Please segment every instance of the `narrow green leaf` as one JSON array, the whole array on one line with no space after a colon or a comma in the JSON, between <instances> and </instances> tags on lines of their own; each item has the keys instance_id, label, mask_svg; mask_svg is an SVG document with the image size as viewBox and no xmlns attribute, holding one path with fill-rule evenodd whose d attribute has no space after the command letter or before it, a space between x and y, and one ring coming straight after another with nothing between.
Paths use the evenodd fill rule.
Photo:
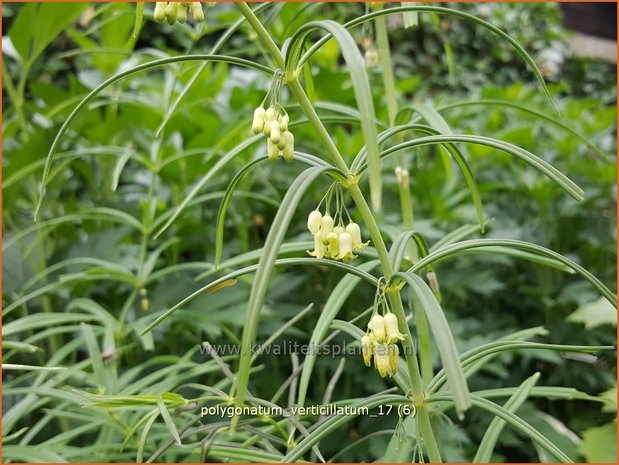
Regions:
<instances>
[{"instance_id":1,"label":"narrow green leaf","mask_svg":"<svg viewBox=\"0 0 619 465\"><path fill-rule=\"evenodd\" d=\"M146 444L148 436L153 425L160 413L160 408L155 409L145 416L147 419L139 439L138 444L136 460L137 464L143 462L143 457Z\"/></svg>"},{"instance_id":2,"label":"narrow green leaf","mask_svg":"<svg viewBox=\"0 0 619 465\"><path fill-rule=\"evenodd\" d=\"M453 337L442 309L428 285L418 276L412 273L395 272L393 278L402 278L412 289L420 304L421 308L425 313L439 351L451 392L453 396L458 417L463 417L463 413L471 406L468 387Z\"/></svg>"},{"instance_id":3,"label":"narrow green leaf","mask_svg":"<svg viewBox=\"0 0 619 465\"><path fill-rule=\"evenodd\" d=\"M290 186L272 223L264 245L264 252L257 266L256 273L250 294L245 323L242 336L241 353L239 359L239 369L237 375L235 402L236 407L243 405L249 380L249 371L251 364L251 348L255 341L256 332L262 307L279 248L282 243L290 221L307 189L320 175L329 170L323 167L315 167L306 170L297 177ZM239 417L234 417L232 425L237 421Z\"/></svg>"},{"instance_id":4,"label":"narrow green leaf","mask_svg":"<svg viewBox=\"0 0 619 465\"><path fill-rule=\"evenodd\" d=\"M164 421L175 441L177 445L182 445L182 443L178 431L174 422L162 398L159 398L157 402L158 407L161 415Z\"/></svg>"},{"instance_id":5,"label":"narrow green leaf","mask_svg":"<svg viewBox=\"0 0 619 465\"><path fill-rule=\"evenodd\" d=\"M459 142L476 144L492 147L510 154L526 162L547 176L578 201L582 201L584 197L584 192L571 180L553 166L535 155L519 147L509 143L495 139L481 136L475 136L460 134L455 134L447 136L429 136L402 143L383 151L380 156L384 158L400 151L427 145L434 145L444 143L454 143Z\"/></svg>"},{"instance_id":6,"label":"narrow green leaf","mask_svg":"<svg viewBox=\"0 0 619 465\"><path fill-rule=\"evenodd\" d=\"M486 463L490 462L491 456L497 441L503 429L506 424L505 420L495 417L491 422L484 435L472 463ZM506 410L515 414L518 409L528 397L532 389L537 382L540 376L540 372L537 372L522 383L504 405Z\"/></svg>"},{"instance_id":7,"label":"narrow green leaf","mask_svg":"<svg viewBox=\"0 0 619 465\"><path fill-rule=\"evenodd\" d=\"M134 22L133 37L135 39L137 39L140 31L143 19L144 11L144 2L137 2L136 5L135 24Z\"/></svg>"},{"instance_id":8,"label":"narrow green leaf","mask_svg":"<svg viewBox=\"0 0 619 465\"><path fill-rule=\"evenodd\" d=\"M106 393L111 393L110 384L108 381L107 374L104 367L102 358L97 339L91 326L81 322L81 328L88 351L91 365L99 388L104 388Z\"/></svg>"},{"instance_id":9,"label":"narrow green leaf","mask_svg":"<svg viewBox=\"0 0 619 465\"><path fill-rule=\"evenodd\" d=\"M348 29L371 20L378 16L395 14L409 12L431 12L459 17L474 22L479 25L497 35L510 44L528 65L542 88L542 90L554 108L557 113L559 113L558 109L555 104L545 83L543 76L537 67L534 61L517 41L500 29L493 25L477 17L464 12L448 8L433 6L416 6L395 7L377 11L360 17L345 23L344 27ZM328 35L318 41L303 55L299 61L299 66L301 66L325 43L332 37Z\"/></svg>"},{"instance_id":10,"label":"narrow green leaf","mask_svg":"<svg viewBox=\"0 0 619 465\"><path fill-rule=\"evenodd\" d=\"M524 241L509 239L478 239L458 242L434 251L413 265L408 271L413 273L419 271L429 264L450 256L456 255L462 251L484 247L502 247L519 249L529 253L543 256L557 261L563 264L577 273L592 284L613 306L616 306L617 297L598 279L592 274L581 266L560 254L544 247Z\"/></svg>"},{"instance_id":11,"label":"narrow green leaf","mask_svg":"<svg viewBox=\"0 0 619 465\"><path fill-rule=\"evenodd\" d=\"M55 157L56 152L64 135L73 121L86 106L92 100L105 89L116 82L139 72L174 63L189 61L201 61L222 62L250 68L263 72L269 75L273 74L272 70L260 64L239 58L226 56L214 55L181 55L183 56L172 57L156 60L131 68L111 77L91 91L87 96L83 98L66 119L57 134L48 153L45 164L41 182L39 198L37 204L34 215L35 222L39 219L39 214L45 194L50 170Z\"/></svg>"},{"instance_id":12,"label":"narrow green leaf","mask_svg":"<svg viewBox=\"0 0 619 465\"><path fill-rule=\"evenodd\" d=\"M577 138L591 149L598 159L602 161L609 162L609 156L590 140L581 134L555 118L522 105L507 101L491 99L485 99L473 101L460 102L443 106L437 109L441 112L457 108L468 106L488 106L492 107L501 106L511 108L532 115L549 123Z\"/></svg>"}]
</instances>

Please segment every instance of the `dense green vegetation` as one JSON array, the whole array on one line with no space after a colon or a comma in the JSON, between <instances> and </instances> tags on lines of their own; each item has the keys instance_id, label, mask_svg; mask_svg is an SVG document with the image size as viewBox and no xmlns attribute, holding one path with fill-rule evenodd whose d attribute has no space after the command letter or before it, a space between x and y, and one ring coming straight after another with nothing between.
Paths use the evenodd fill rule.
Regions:
<instances>
[{"instance_id":1,"label":"dense green vegetation","mask_svg":"<svg viewBox=\"0 0 619 465\"><path fill-rule=\"evenodd\" d=\"M204 4L206 22L168 25L153 21L153 4L4 4L3 16L3 461L21 462L350 461L616 461L616 75L608 64L571 56L556 4L425 4L382 16L379 12L412 4L389 3L377 8L361 3ZM344 223L357 222L367 245L353 261L311 257L315 244L306 221L329 191L332 216L339 207ZM359 346L377 299L396 316L402 334L398 375L382 378L374 367L366 367ZM267 161L267 137L251 132L253 113L269 94L289 116L296 154L293 163ZM373 416L201 416L202 407L241 405L255 406L370 405ZM204 347L300 346L326 340L332 354L207 355ZM337 37L321 45L296 75L299 58L328 31ZM482 19L513 37L516 45L479 22L440 9L446 6ZM549 93L528 64L521 45L544 75ZM374 18L348 29L337 26L375 12ZM325 28L299 40L310 20ZM354 355L333 354L344 345L357 351ZM287 53L285 64L272 43Z\"/></svg>"}]
</instances>

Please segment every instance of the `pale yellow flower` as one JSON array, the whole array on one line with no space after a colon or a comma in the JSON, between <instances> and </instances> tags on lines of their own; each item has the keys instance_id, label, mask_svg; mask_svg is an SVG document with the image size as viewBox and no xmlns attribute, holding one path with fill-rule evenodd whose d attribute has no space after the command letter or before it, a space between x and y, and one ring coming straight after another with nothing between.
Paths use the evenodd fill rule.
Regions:
<instances>
[{"instance_id":1,"label":"pale yellow flower","mask_svg":"<svg viewBox=\"0 0 619 465\"><path fill-rule=\"evenodd\" d=\"M373 354L375 342L371 334L365 334L362 338L361 342L362 348L363 357L365 365L369 367L371 363L371 358Z\"/></svg>"},{"instance_id":2,"label":"pale yellow flower","mask_svg":"<svg viewBox=\"0 0 619 465\"><path fill-rule=\"evenodd\" d=\"M381 344L385 342L387 337L386 336L386 331L384 318L379 314L375 314L371 319L368 325L368 327L373 334L376 341Z\"/></svg>"},{"instance_id":3,"label":"pale yellow flower","mask_svg":"<svg viewBox=\"0 0 619 465\"><path fill-rule=\"evenodd\" d=\"M357 257L353 254L352 243L352 237L349 233L345 232L341 232L338 236L339 249L339 253L338 258L345 261L356 258Z\"/></svg>"},{"instance_id":4,"label":"pale yellow flower","mask_svg":"<svg viewBox=\"0 0 619 465\"><path fill-rule=\"evenodd\" d=\"M319 210L315 210L310 213L308 217L307 226L310 231L313 235L317 234L319 232L321 225L322 215Z\"/></svg>"},{"instance_id":5,"label":"pale yellow flower","mask_svg":"<svg viewBox=\"0 0 619 465\"><path fill-rule=\"evenodd\" d=\"M395 314L388 312L384 317L384 322L386 331L386 335L388 342L395 342L398 340L404 340L406 336L399 331L397 318Z\"/></svg>"}]
</instances>

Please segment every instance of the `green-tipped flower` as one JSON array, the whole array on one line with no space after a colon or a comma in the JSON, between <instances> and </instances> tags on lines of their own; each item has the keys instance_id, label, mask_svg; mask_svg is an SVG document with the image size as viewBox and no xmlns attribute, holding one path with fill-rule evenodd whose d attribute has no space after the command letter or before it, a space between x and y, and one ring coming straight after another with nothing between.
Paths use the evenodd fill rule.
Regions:
<instances>
[{"instance_id":1,"label":"green-tipped flower","mask_svg":"<svg viewBox=\"0 0 619 465\"><path fill-rule=\"evenodd\" d=\"M269 160L272 161L276 161L279 157L279 148L268 139L267 142L267 155Z\"/></svg>"},{"instance_id":2,"label":"green-tipped flower","mask_svg":"<svg viewBox=\"0 0 619 465\"><path fill-rule=\"evenodd\" d=\"M262 132L264 127L265 121L265 116L266 110L261 106L256 108L254 112L252 124L252 131L254 134L258 134Z\"/></svg>"},{"instance_id":3,"label":"green-tipped flower","mask_svg":"<svg viewBox=\"0 0 619 465\"><path fill-rule=\"evenodd\" d=\"M377 370L382 378L386 377L390 373L391 369L390 364L389 347L383 344L377 344L374 349L374 365Z\"/></svg>"},{"instance_id":4,"label":"green-tipped flower","mask_svg":"<svg viewBox=\"0 0 619 465\"><path fill-rule=\"evenodd\" d=\"M167 2L156 2L154 12L154 17L155 21L160 22L164 22L166 18L165 10L167 5Z\"/></svg>"},{"instance_id":5,"label":"green-tipped flower","mask_svg":"<svg viewBox=\"0 0 619 465\"><path fill-rule=\"evenodd\" d=\"M205 17L202 6L200 2L191 2L189 7L191 15L196 23L200 23L204 21Z\"/></svg>"},{"instance_id":6,"label":"green-tipped flower","mask_svg":"<svg viewBox=\"0 0 619 465\"><path fill-rule=\"evenodd\" d=\"M165 8L165 17L166 21L169 25L173 25L176 21L177 17L177 9L178 3L176 2L169 2L167 6Z\"/></svg>"},{"instance_id":7,"label":"green-tipped flower","mask_svg":"<svg viewBox=\"0 0 619 465\"><path fill-rule=\"evenodd\" d=\"M274 120L275 121L271 121L270 126L270 132L269 137L272 143L278 145L280 141L281 135L280 129L279 122Z\"/></svg>"},{"instance_id":8,"label":"green-tipped flower","mask_svg":"<svg viewBox=\"0 0 619 465\"><path fill-rule=\"evenodd\" d=\"M375 68L378 64L379 60L379 56L377 50L373 47L372 47L365 51L365 64L367 69L371 69Z\"/></svg>"},{"instance_id":9,"label":"green-tipped flower","mask_svg":"<svg viewBox=\"0 0 619 465\"><path fill-rule=\"evenodd\" d=\"M317 258L317 259L321 259L326 256L327 252L327 248L322 240L320 236L320 234L315 234L314 237L314 251L310 252L311 251L307 251L310 255Z\"/></svg>"},{"instance_id":10,"label":"green-tipped flower","mask_svg":"<svg viewBox=\"0 0 619 465\"><path fill-rule=\"evenodd\" d=\"M327 255L331 258L336 259L339 255L339 237L335 232L331 232L326 235L327 249Z\"/></svg>"},{"instance_id":11,"label":"green-tipped flower","mask_svg":"<svg viewBox=\"0 0 619 465\"><path fill-rule=\"evenodd\" d=\"M333 232L334 226L334 221L332 217L327 214L322 217L321 222L320 232L322 240L325 241L327 240L327 235L332 232Z\"/></svg>"},{"instance_id":12,"label":"green-tipped flower","mask_svg":"<svg viewBox=\"0 0 619 465\"><path fill-rule=\"evenodd\" d=\"M384 322L386 333L387 341L391 343L395 342L398 340L404 340L406 336L399 331L397 318L395 314L390 312L384 315Z\"/></svg>"},{"instance_id":13,"label":"green-tipped flower","mask_svg":"<svg viewBox=\"0 0 619 465\"><path fill-rule=\"evenodd\" d=\"M271 127L271 122L276 120L276 110L272 107L270 107L266 110L265 115L265 120L264 125L263 132L265 136L270 137Z\"/></svg>"},{"instance_id":14,"label":"green-tipped flower","mask_svg":"<svg viewBox=\"0 0 619 465\"><path fill-rule=\"evenodd\" d=\"M339 253L338 258L342 260L347 261L357 257L353 254L352 243L352 236L348 233L344 231L339 234L338 237L339 249Z\"/></svg>"},{"instance_id":15,"label":"green-tipped flower","mask_svg":"<svg viewBox=\"0 0 619 465\"><path fill-rule=\"evenodd\" d=\"M307 226L310 232L315 236L320 230L322 219L322 215L319 210L314 210L309 214L307 222Z\"/></svg>"},{"instance_id":16,"label":"green-tipped flower","mask_svg":"<svg viewBox=\"0 0 619 465\"><path fill-rule=\"evenodd\" d=\"M379 343L383 343L387 341L387 337L384 318L379 314L375 314L371 319L368 325L368 327L373 334L375 339Z\"/></svg>"},{"instance_id":17,"label":"green-tipped flower","mask_svg":"<svg viewBox=\"0 0 619 465\"><path fill-rule=\"evenodd\" d=\"M184 2L180 3L177 7L177 16L176 18L179 23L184 24L187 22L187 7Z\"/></svg>"},{"instance_id":18,"label":"green-tipped flower","mask_svg":"<svg viewBox=\"0 0 619 465\"><path fill-rule=\"evenodd\" d=\"M288 130L289 117L287 114L283 114L285 115L280 116L279 120L280 128L281 131L284 132Z\"/></svg>"},{"instance_id":19,"label":"green-tipped flower","mask_svg":"<svg viewBox=\"0 0 619 465\"><path fill-rule=\"evenodd\" d=\"M369 241L364 243L362 242L361 235L360 227L357 223L351 222L346 226L346 230L352 237L352 247L354 251L360 250L366 247L369 243Z\"/></svg>"},{"instance_id":20,"label":"green-tipped flower","mask_svg":"<svg viewBox=\"0 0 619 465\"><path fill-rule=\"evenodd\" d=\"M375 343L371 334L365 334L362 338L361 342L362 348L362 352L365 365L369 367L371 363L371 358L373 354L374 348Z\"/></svg>"},{"instance_id":21,"label":"green-tipped flower","mask_svg":"<svg viewBox=\"0 0 619 465\"><path fill-rule=\"evenodd\" d=\"M289 162L293 160L294 156L294 135L289 131L285 131L282 135L285 145L282 151L284 158Z\"/></svg>"}]
</instances>

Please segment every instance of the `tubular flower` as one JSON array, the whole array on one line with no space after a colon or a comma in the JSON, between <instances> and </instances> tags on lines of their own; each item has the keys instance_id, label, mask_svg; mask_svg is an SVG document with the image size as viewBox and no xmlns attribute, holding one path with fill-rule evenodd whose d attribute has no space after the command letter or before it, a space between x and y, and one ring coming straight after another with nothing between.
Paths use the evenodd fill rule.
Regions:
<instances>
[{"instance_id":1,"label":"tubular flower","mask_svg":"<svg viewBox=\"0 0 619 465\"><path fill-rule=\"evenodd\" d=\"M282 137L285 143L284 147L282 151L285 160L289 162L293 160L294 154L294 138L293 134L289 131L285 131L282 135Z\"/></svg>"},{"instance_id":2,"label":"tubular flower","mask_svg":"<svg viewBox=\"0 0 619 465\"><path fill-rule=\"evenodd\" d=\"M330 258L337 258L339 255L339 238L338 234L334 232L329 232L326 237L327 247L327 253Z\"/></svg>"},{"instance_id":3,"label":"tubular flower","mask_svg":"<svg viewBox=\"0 0 619 465\"><path fill-rule=\"evenodd\" d=\"M327 252L327 248L322 240L319 233L318 235L318 233L314 235L314 251L310 252L311 251L307 251L310 255L319 259L321 259L325 256Z\"/></svg>"},{"instance_id":4,"label":"tubular flower","mask_svg":"<svg viewBox=\"0 0 619 465\"><path fill-rule=\"evenodd\" d=\"M253 120L252 125L252 131L254 134L258 134L262 132L264 128L265 120L265 116L266 110L261 106L256 108L254 112Z\"/></svg>"},{"instance_id":5,"label":"tubular flower","mask_svg":"<svg viewBox=\"0 0 619 465\"><path fill-rule=\"evenodd\" d=\"M176 16L177 21L181 24L185 24L187 21L187 13L188 3L186 2L181 2L177 7L177 18Z\"/></svg>"},{"instance_id":6,"label":"tubular flower","mask_svg":"<svg viewBox=\"0 0 619 465\"><path fill-rule=\"evenodd\" d=\"M279 157L279 150L277 146L278 145L273 144L270 139L268 140L267 141L267 155L269 160L272 161L276 161Z\"/></svg>"},{"instance_id":7,"label":"tubular flower","mask_svg":"<svg viewBox=\"0 0 619 465\"><path fill-rule=\"evenodd\" d=\"M170 25L172 25L176 22L177 16L177 2L169 2L167 6L165 8L165 18L166 22Z\"/></svg>"},{"instance_id":8,"label":"tubular flower","mask_svg":"<svg viewBox=\"0 0 619 465\"><path fill-rule=\"evenodd\" d=\"M154 17L155 21L160 22L161 22L165 21L166 17L165 11L167 4L167 2L156 2L154 12Z\"/></svg>"},{"instance_id":9,"label":"tubular flower","mask_svg":"<svg viewBox=\"0 0 619 465\"><path fill-rule=\"evenodd\" d=\"M391 374L391 370L389 350L389 346L382 344L376 344L374 351L374 365L383 379L387 374Z\"/></svg>"},{"instance_id":10,"label":"tubular flower","mask_svg":"<svg viewBox=\"0 0 619 465\"><path fill-rule=\"evenodd\" d=\"M315 210L310 213L308 217L307 226L310 232L315 235L320 231L322 219L322 215L319 210Z\"/></svg>"},{"instance_id":11,"label":"tubular flower","mask_svg":"<svg viewBox=\"0 0 619 465\"><path fill-rule=\"evenodd\" d=\"M385 321L383 317L379 314L375 314L371 319L368 325L368 327L373 334L375 339L378 343L382 343L386 342L387 336L385 325Z\"/></svg>"},{"instance_id":12,"label":"tubular flower","mask_svg":"<svg viewBox=\"0 0 619 465\"><path fill-rule=\"evenodd\" d=\"M353 254L352 241L352 237L349 233L344 231L338 235L339 249L339 253L338 258L345 261L356 258L357 257Z\"/></svg>"},{"instance_id":13,"label":"tubular flower","mask_svg":"<svg viewBox=\"0 0 619 465\"><path fill-rule=\"evenodd\" d=\"M321 222L320 232L323 241L327 241L327 235L331 232L333 232L334 226L334 221L332 217L330 215L326 214L326 215L322 217Z\"/></svg>"},{"instance_id":14,"label":"tubular flower","mask_svg":"<svg viewBox=\"0 0 619 465\"><path fill-rule=\"evenodd\" d=\"M270 124L270 135L269 137L272 143L276 145L280 143L281 133L279 123L278 121L273 120Z\"/></svg>"},{"instance_id":15,"label":"tubular flower","mask_svg":"<svg viewBox=\"0 0 619 465\"><path fill-rule=\"evenodd\" d=\"M365 334L362 338L361 342L362 348L363 357L365 365L369 367L371 363L371 358L373 354L374 350L374 342L373 338L371 334Z\"/></svg>"},{"instance_id":16,"label":"tubular flower","mask_svg":"<svg viewBox=\"0 0 619 465\"><path fill-rule=\"evenodd\" d=\"M360 227L357 223L351 222L346 227L346 232L352 236L352 245L353 251L361 250L366 247L369 243L369 241L364 243L362 242L361 235Z\"/></svg>"},{"instance_id":17,"label":"tubular flower","mask_svg":"<svg viewBox=\"0 0 619 465\"><path fill-rule=\"evenodd\" d=\"M205 17L202 7L201 3L199 2L191 2L189 8L191 14L193 18L196 23L200 23L204 21Z\"/></svg>"},{"instance_id":18,"label":"tubular flower","mask_svg":"<svg viewBox=\"0 0 619 465\"><path fill-rule=\"evenodd\" d=\"M405 335L401 333L398 328L398 323L396 315L390 312L384 315L384 323L388 342L392 343L398 340L405 340Z\"/></svg>"},{"instance_id":19,"label":"tubular flower","mask_svg":"<svg viewBox=\"0 0 619 465\"><path fill-rule=\"evenodd\" d=\"M283 114L285 115L280 116L279 121L280 126L280 130L285 133L288 129L289 117L287 114Z\"/></svg>"},{"instance_id":20,"label":"tubular flower","mask_svg":"<svg viewBox=\"0 0 619 465\"><path fill-rule=\"evenodd\" d=\"M270 107L266 110L265 115L265 122L263 130L263 134L268 137L270 137L271 127L271 122L275 121L277 116L275 108L271 107Z\"/></svg>"}]
</instances>

